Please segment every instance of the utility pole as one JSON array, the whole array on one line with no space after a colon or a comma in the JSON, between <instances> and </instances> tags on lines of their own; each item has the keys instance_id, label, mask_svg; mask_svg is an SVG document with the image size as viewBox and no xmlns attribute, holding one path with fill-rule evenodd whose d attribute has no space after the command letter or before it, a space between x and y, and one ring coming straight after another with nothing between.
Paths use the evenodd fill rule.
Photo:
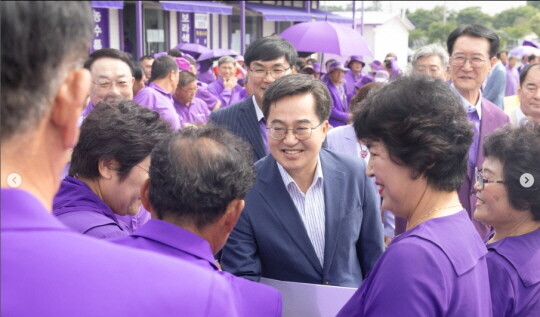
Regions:
<instances>
[{"instance_id":1,"label":"utility pole","mask_svg":"<svg viewBox=\"0 0 540 317\"><path fill-rule=\"evenodd\" d=\"M446 5L446 1L444 1L443 8L443 24L446 24L447 22Z\"/></svg>"},{"instance_id":2,"label":"utility pole","mask_svg":"<svg viewBox=\"0 0 540 317\"><path fill-rule=\"evenodd\" d=\"M352 1L352 16L353 24L352 26L353 30L356 30L356 1Z\"/></svg>"}]
</instances>

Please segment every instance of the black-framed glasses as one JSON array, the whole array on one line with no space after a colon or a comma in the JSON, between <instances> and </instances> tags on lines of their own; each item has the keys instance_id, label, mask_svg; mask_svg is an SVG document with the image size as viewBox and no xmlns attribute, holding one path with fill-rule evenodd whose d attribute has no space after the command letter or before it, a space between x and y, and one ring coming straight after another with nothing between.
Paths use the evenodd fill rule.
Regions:
<instances>
[{"instance_id":1,"label":"black-framed glasses","mask_svg":"<svg viewBox=\"0 0 540 317\"><path fill-rule=\"evenodd\" d=\"M271 137L276 140L284 140L289 130L291 130L294 136L299 140L306 140L310 138L313 130L319 127L324 122L320 122L317 126L311 126L306 124L302 124L294 128L287 128L282 125L273 125L267 128Z\"/></svg>"},{"instance_id":2,"label":"black-framed glasses","mask_svg":"<svg viewBox=\"0 0 540 317\"><path fill-rule=\"evenodd\" d=\"M478 68L483 66L486 61L485 59L476 56L468 58L466 56L462 55L458 55L450 57L450 65L457 67L459 67L464 66L467 60L468 60L473 68Z\"/></svg>"},{"instance_id":3,"label":"black-framed glasses","mask_svg":"<svg viewBox=\"0 0 540 317\"><path fill-rule=\"evenodd\" d=\"M500 184L506 183L502 180L490 180L486 179L483 177L483 173L477 169L475 169L475 175L476 183L478 186L478 190L483 190L484 188L486 183L502 183Z\"/></svg>"},{"instance_id":4,"label":"black-framed glasses","mask_svg":"<svg viewBox=\"0 0 540 317\"><path fill-rule=\"evenodd\" d=\"M291 65L287 68L278 68L270 70L258 69L249 69L252 74L253 77L260 78L264 78L269 73L274 79L282 77L286 72L287 70L291 69Z\"/></svg>"}]
</instances>

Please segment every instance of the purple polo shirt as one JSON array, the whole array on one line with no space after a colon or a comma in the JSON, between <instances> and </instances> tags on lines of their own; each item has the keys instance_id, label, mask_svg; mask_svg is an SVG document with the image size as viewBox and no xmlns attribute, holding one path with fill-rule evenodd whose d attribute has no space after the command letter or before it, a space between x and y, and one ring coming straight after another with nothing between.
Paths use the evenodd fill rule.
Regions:
<instances>
[{"instance_id":1,"label":"purple polo shirt","mask_svg":"<svg viewBox=\"0 0 540 317\"><path fill-rule=\"evenodd\" d=\"M208 85L208 91L218 98L222 103L220 108L224 108L228 106L236 103L243 100L246 96L246 91L241 85L237 84L231 89L226 89L224 86L222 77L220 77L215 81Z\"/></svg>"},{"instance_id":2,"label":"purple polo shirt","mask_svg":"<svg viewBox=\"0 0 540 317\"><path fill-rule=\"evenodd\" d=\"M195 124L203 124L207 122L210 115L210 111L208 107L204 101L196 97L194 97L190 103L186 105L173 98L174 102L174 106L177 113L180 119L182 127L183 126L188 123Z\"/></svg>"},{"instance_id":3,"label":"purple polo shirt","mask_svg":"<svg viewBox=\"0 0 540 317\"><path fill-rule=\"evenodd\" d=\"M238 316L234 303L231 286L226 279L185 261L120 246L74 232L57 220L34 196L23 190L1 188L1 230L0 249L1 269L0 316L46 316L65 317L108 316L125 317L148 316Z\"/></svg>"},{"instance_id":4,"label":"purple polo shirt","mask_svg":"<svg viewBox=\"0 0 540 317\"><path fill-rule=\"evenodd\" d=\"M140 90L134 98L133 101L138 104L158 112L163 120L169 122L173 130L178 130L180 127L180 121L174 107L172 94L168 92L153 82L152 82L147 86Z\"/></svg>"},{"instance_id":5,"label":"purple polo shirt","mask_svg":"<svg viewBox=\"0 0 540 317\"><path fill-rule=\"evenodd\" d=\"M215 81L216 80L216 76L215 75L212 67L210 65L210 67L205 70L207 71L200 71L198 75L198 80L203 82L209 84Z\"/></svg>"},{"instance_id":6,"label":"purple polo shirt","mask_svg":"<svg viewBox=\"0 0 540 317\"><path fill-rule=\"evenodd\" d=\"M214 110L219 99L210 92L208 90L208 84L198 81L197 84L198 88L195 97L201 99L207 104L208 108L210 111Z\"/></svg>"},{"instance_id":7,"label":"purple polo shirt","mask_svg":"<svg viewBox=\"0 0 540 317\"><path fill-rule=\"evenodd\" d=\"M128 215L123 216L117 215L116 216L117 219L125 223L127 226L130 232L132 232L136 230L146 223L150 218L151 220L151 215L149 211L147 211L142 205L141 207L138 214L134 216Z\"/></svg>"},{"instance_id":8,"label":"purple polo shirt","mask_svg":"<svg viewBox=\"0 0 540 317\"><path fill-rule=\"evenodd\" d=\"M53 213L62 223L78 232L102 239L120 237L129 235L131 231L123 221L119 221L111 208L102 200L83 182L73 177L67 176L61 183L60 189L55 196L53 202Z\"/></svg>"},{"instance_id":9,"label":"purple polo shirt","mask_svg":"<svg viewBox=\"0 0 540 317\"><path fill-rule=\"evenodd\" d=\"M131 235L127 237L113 240L113 242L130 247L147 250L181 259L195 264L216 275L223 277L230 283L236 303L239 316L281 316L281 296L278 291L268 286L237 277L227 272L221 271L217 266L209 243L198 235L173 224L160 220L152 219Z\"/></svg>"},{"instance_id":10,"label":"purple polo shirt","mask_svg":"<svg viewBox=\"0 0 540 317\"><path fill-rule=\"evenodd\" d=\"M471 222L466 211L462 210L458 214L428 220L396 237L380 258L364 282L337 316L427 316L459 317L464 316L491 316L491 303L486 256L487 251Z\"/></svg>"},{"instance_id":11,"label":"purple polo shirt","mask_svg":"<svg viewBox=\"0 0 540 317\"><path fill-rule=\"evenodd\" d=\"M494 243L487 245L488 250L487 261L489 272L493 310L493 316L537 316L540 312L540 228L534 231L520 236L508 237Z\"/></svg>"}]
</instances>

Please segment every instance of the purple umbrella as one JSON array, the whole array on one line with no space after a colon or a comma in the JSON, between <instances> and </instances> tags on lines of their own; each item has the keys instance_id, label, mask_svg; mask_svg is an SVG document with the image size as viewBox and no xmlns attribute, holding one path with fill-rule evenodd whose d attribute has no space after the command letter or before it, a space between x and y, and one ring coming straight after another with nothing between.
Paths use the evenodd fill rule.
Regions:
<instances>
[{"instance_id":1,"label":"purple umbrella","mask_svg":"<svg viewBox=\"0 0 540 317\"><path fill-rule=\"evenodd\" d=\"M364 56L373 56L371 51L361 34L351 28L330 22L324 21L317 21L313 22L305 22L294 25L288 28L279 35L289 41L298 51L305 52L317 52L335 54L341 56L361 55Z\"/></svg>"},{"instance_id":2,"label":"purple umbrella","mask_svg":"<svg viewBox=\"0 0 540 317\"><path fill-rule=\"evenodd\" d=\"M539 48L540 44L533 41L530 41L524 40L522 43L523 46L531 46L537 48Z\"/></svg>"},{"instance_id":3,"label":"purple umbrella","mask_svg":"<svg viewBox=\"0 0 540 317\"><path fill-rule=\"evenodd\" d=\"M230 49L212 49L207 52L202 53L198 58L197 61L201 61L224 56L236 56L240 54L235 51Z\"/></svg>"},{"instance_id":4,"label":"purple umbrella","mask_svg":"<svg viewBox=\"0 0 540 317\"><path fill-rule=\"evenodd\" d=\"M540 56L540 49L536 48L532 46L524 45L513 48L509 53L510 56L522 56L526 55L528 56L533 54L538 56L539 54Z\"/></svg>"},{"instance_id":5,"label":"purple umbrella","mask_svg":"<svg viewBox=\"0 0 540 317\"><path fill-rule=\"evenodd\" d=\"M196 58L200 56L203 53L210 51L210 49L203 45L192 43L182 43L175 46L174 49L177 49L192 56Z\"/></svg>"}]
</instances>

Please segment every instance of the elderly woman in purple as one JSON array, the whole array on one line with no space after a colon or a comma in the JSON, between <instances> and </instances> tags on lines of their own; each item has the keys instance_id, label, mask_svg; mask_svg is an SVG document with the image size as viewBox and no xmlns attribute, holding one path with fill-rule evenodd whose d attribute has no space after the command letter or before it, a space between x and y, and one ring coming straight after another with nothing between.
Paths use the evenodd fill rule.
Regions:
<instances>
[{"instance_id":1,"label":"elderly woman in purple","mask_svg":"<svg viewBox=\"0 0 540 317\"><path fill-rule=\"evenodd\" d=\"M478 200L474 216L478 220L494 228L494 233L487 239L488 256L487 256L494 316L538 316L540 312L540 160L540 124L530 122L514 129L510 126L505 126L488 137L483 146L485 158L481 171L477 172L475 189Z\"/></svg>"},{"instance_id":2,"label":"elderly woman in purple","mask_svg":"<svg viewBox=\"0 0 540 317\"><path fill-rule=\"evenodd\" d=\"M472 125L467 121L465 111L459 99L443 81L424 77L398 78L369 96L353 120L356 135L367 142L371 154L366 173L370 176L374 176L382 199L382 208L408 220L407 230L392 241L358 290L341 310L338 316L439 316L491 316L491 304L486 257L486 250L466 212L460 204L457 192L467 171L467 153L473 137Z\"/></svg>"},{"instance_id":3,"label":"elderly woman in purple","mask_svg":"<svg viewBox=\"0 0 540 317\"><path fill-rule=\"evenodd\" d=\"M349 121L351 117L349 110L349 106L347 96L347 91L344 79L345 73L350 70L344 67L340 62L336 61L329 64L327 75L323 81L325 82L332 98L332 107L329 122L334 127L346 125Z\"/></svg>"},{"instance_id":4,"label":"elderly woman in purple","mask_svg":"<svg viewBox=\"0 0 540 317\"><path fill-rule=\"evenodd\" d=\"M148 170L150 163L150 154L156 143L170 132L170 126L160 118L158 113L138 105L131 101L113 96L109 96L98 104L82 124L79 140L73 151L69 175L61 183L60 188L53 201L53 212L64 224L81 233L100 238L110 238L130 235L133 228L120 219L122 216L138 214L142 205L140 197L142 184L148 179Z\"/></svg>"}]
</instances>

